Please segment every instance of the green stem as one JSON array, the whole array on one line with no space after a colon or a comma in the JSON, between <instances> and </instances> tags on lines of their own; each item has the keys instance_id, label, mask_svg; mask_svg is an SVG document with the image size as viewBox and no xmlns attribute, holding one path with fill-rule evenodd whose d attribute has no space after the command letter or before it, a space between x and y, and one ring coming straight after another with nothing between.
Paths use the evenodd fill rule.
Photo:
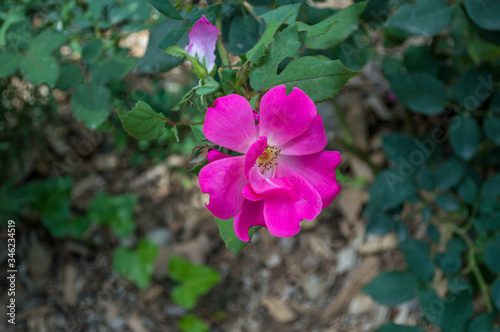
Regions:
<instances>
[{"instance_id":1,"label":"green stem","mask_svg":"<svg viewBox=\"0 0 500 332\"><path fill-rule=\"evenodd\" d=\"M332 100L334 107L335 113L340 125L343 136L344 135L345 139L348 144L353 144L354 140L349 127L342 112L340 105L336 99L332 99Z\"/></svg>"},{"instance_id":2,"label":"green stem","mask_svg":"<svg viewBox=\"0 0 500 332\"><path fill-rule=\"evenodd\" d=\"M410 133L415 137L417 136L417 131L415 127L414 122L411 117L410 111L407 109L405 109L404 112L404 120L406 125L409 129Z\"/></svg>"},{"instance_id":3,"label":"green stem","mask_svg":"<svg viewBox=\"0 0 500 332\"><path fill-rule=\"evenodd\" d=\"M94 29L95 38L100 39L101 37L101 32L98 25L98 21L96 20L94 20L94 25L93 23Z\"/></svg>"},{"instance_id":4,"label":"green stem","mask_svg":"<svg viewBox=\"0 0 500 332\"><path fill-rule=\"evenodd\" d=\"M467 261L468 265L466 269L471 270L475 277L484 300L488 312L492 312L493 310L491 299L489 293L489 288L482 275L476 260L475 256L477 249L465 230L463 228L459 228L453 225L451 230L463 238L466 243L468 247L467 257Z\"/></svg>"},{"instance_id":5,"label":"green stem","mask_svg":"<svg viewBox=\"0 0 500 332\"><path fill-rule=\"evenodd\" d=\"M230 67L230 65L228 53L222 41L222 35L221 33L219 37L217 40L217 49L221 59L222 65L225 67ZM222 16L220 13L216 20L216 27L220 30L218 31L222 31Z\"/></svg>"},{"instance_id":6,"label":"green stem","mask_svg":"<svg viewBox=\"0 0 500 332\"><path fill-rule=\"evenodd\" d=\"M488 312L492 312L493 309L489 292L488 286L485 281L480 271L476 261L475 252L475 248L470 246L468 253L468 262L477 281L481 292L485 302L486 307Z\"/></svg>"},{"instance_id":7,"label":"green stem","mask_svg":"<svg viewBox=\"0 0 500 332\"><path fill-rule=\"evenodd\" d=\"M334 140L336 143L340 145L355 156L368 165L372 171L376 174L380 171L379 170L377 166L370 161L366 154L366 153L354 146L354 145L350 144L341 138L337 136Z\"/></svg>"}]
</instances>

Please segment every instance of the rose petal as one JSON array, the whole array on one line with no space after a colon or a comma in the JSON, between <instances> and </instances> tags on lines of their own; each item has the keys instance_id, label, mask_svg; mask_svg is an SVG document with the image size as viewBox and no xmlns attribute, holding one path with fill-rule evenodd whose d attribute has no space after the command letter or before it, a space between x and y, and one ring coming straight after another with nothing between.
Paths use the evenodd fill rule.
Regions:
<instances>
[{"instance_id":1,"label":"rose petal","mask_svg":"<svg viewBox=\"0 0 500 332\"><path fill-rule=\"evenodd\" d=\"M204 63L207 70L210 74L214 66L216 57L214 52L215 52L217 37L220 32L218 28L209 22L204 15L198 20L189 33L189 45L185 48L188 53L195 58L197 55L200 62Z\"/></svg>"},{"instance_id":2,"label":"rose petal","mask_svg":"<svg viewBox=\"0 0 500 332\"><path fill-rule=\"evenodd\" d=\"M245 178L248 178L248 173L249 171L253 166L256 162L259 156L263 153L267 146L267 138L264 136L260 136L258 140L253 143L248 150L246 154L245 161Z\"/></svg>"},{"instance_id":3,"label":"rose petal","mask_svg":"<svg viewBox=\"0 0 500 332\"><path fill-rule=\"evenodd\" d=\"M310 128L305 132L299 136L291 140L280 147L282 150L280 155L306 155L316 153L322 151L326 147L327 143L327 139L321 116L318 114L311 124Z\"/></svg>"},{"instance_id":4,"label":"rose petal","mask_svg":"<svg viewBox=\"0 0 500 332\"><path fill-rule=\"evenodd\" d=\"M264 217L266 222L266 226L273 235L280 237L288 237L297 234L300 230L300 222L305 219L312 220L321 212L322 202L321 198L317 191L304 179L285 164L282 163L278 166L280 175L285 175L294 187L295 197L273 196L267 196L264 200Z\"/></svg>"},{"instance_id":5,"label":"rose petal","mask_svg":"<svg viewBox=\"0 0 500 332\"><path fill-rule=\"evenodd\" d=\"M255 193L251 187L249 183L247 184L246 184L242 192L243 197L248 200L255 201L257 201L263 199L265 196L260 195Z\"/></svg>"},{"instance_id":6,"label":"rose petal","mask_svg":"<svg viewBox=\"0 0 500 332\"><path fill-rule=\"evenodd\" d=\"M209 162L211 162L222 159L226 158L231 157L215 149L211 149L207 154L207 158Z\"/></svg>"},{"instance_id":7,"label":"rose petal","mask_svg":"<svg viewBox=\"0 0 500 332\"><path fill-rule=\"evenodd\" d=\"M302 176L308 183L312 185L322 198L323 208L329 206L341 189L336 180L335 170L341 161L340 153L336 151L323 151L312 155L296 156L291 156L279 155L279 162L283 162L296 172Z\"/></svg>"},{"instance_id":8,"label":"rose petal","mask_svg":"<svg viewBox=\"0 0 500 332\"><path fill-rule=\"evenodd\" d=\"M266 93L261 100L260 107L259 134L267 137L269 145L279 147L308 130L317 113L315 105L311 99L303 92L299 88L294 88L290 94L286 95L286 86L277 86Z\"/></svg>"},{"instance_id":9,"label":"rose petal","mask_svg":"<svg viewBox=\"0 0 500 332\"><path fill-rule=\"evenodd\" d=\"M242 195L242 191L244 187L248 182L244 177L244 156L238 156L218 160L207 165L202 168L199 174L199 182L201 190L205 193L210 194L210 202L207 208L217 217L224 220L234 217L240 209L243 203L244 199Z\"/></svg>"},{"instance_id":10,"label":"rose petal","mask_svg":"<svg viewBox=\"0 0 500 332\"><path fill-rule=\"evenodd\" d=\"M214 107L208 108L206 117L203 128L203 132L208 140L214 143L241 153L246 153L251 144L257 139L257 135L252 108L244 97L237 95L230 95L216 99L213 105Z\"/></svg>"},{"instance_id":11,"label":"rose petal","mask_svg":"<svg viewBox=\"0 0 500 332\"><path fill-rule=\"evenodd\" d=\"M247 200L245 200L240 211L238 213L234 219L234 226L235 232L238 238L247 243L250 239L248 234L250 227L255 226L265 226L264 216L263 211L264 205L263 201L259 201L255 202Z\"/></svg>"},{"instance_id":12,"label":"rose petal","mask_svg":"<svg viewBox=\"0 0 500 332\"><path fill-rule=\"evenodd\" d=\"M254 193L258 195L268 196L269 195L274 195L290 197L295 197L294 187L286 177L270 178L260 173L260 172L257 166L251 168L248 174L249 183Z\"/></svg>"}]
</instances>

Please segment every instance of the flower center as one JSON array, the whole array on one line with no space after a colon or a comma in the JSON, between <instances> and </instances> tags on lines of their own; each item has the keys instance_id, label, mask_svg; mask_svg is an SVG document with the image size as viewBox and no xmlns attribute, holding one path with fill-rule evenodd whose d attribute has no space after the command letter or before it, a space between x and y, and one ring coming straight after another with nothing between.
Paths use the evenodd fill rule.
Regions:
<instances>
[{"instance_id":1,"label":"flower center","mask_svg":"<svg viewBox=\"0 0 500 332\"><path fill-rule=\"evenodd\" d=\"M279 155L281 151L281 149L271 146L267 146L263 153L258 157L257 162L258 166L261 171L267 170L268 171L274 166L278 165L277 160L276 160Z\"/></svg>"}]
</instances>

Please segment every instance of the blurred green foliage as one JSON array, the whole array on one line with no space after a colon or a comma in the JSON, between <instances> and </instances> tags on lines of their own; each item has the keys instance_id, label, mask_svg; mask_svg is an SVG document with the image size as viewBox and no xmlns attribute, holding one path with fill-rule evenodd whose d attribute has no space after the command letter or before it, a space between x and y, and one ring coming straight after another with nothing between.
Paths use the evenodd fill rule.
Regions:
<instances>
[{"instance_id":1,"label":"blurred green foliage","mask_svg":"<svg viewBox=\"0 0 500 332\"><path fill-rule=\"evenodd\" d=\"M443 331L498 331L493 324L498 318L498 257L500 229L500 192L497 188L500 165L500 147L496 138L498 91L497 83L500 77L499 57L494 55L500 44L500 32L491 17L500 15L498 5L485 1L456 1L451 3L443 1L417 0L411 3L380 1L370 1L381 5L371 15L388 17L387 21L381 20L373 27L381 32L387 48L397 48L414 36L426 36L422 43L404 48L403 58L390 55L381 56L382 68L398 101L406 107L407 132L394 132L383 136L383 149L389 160L389 168L378 174L370 190L370 199L363 214L368 218L367 233L382 235L394 230L401 240L398 247L402 252L407 265L405 271L384 271L364 288L364 292L380 303L392 307L416 297L424 317ZM398 232L416 219L426 223L426 236L415 238L413 232ZM434 289L439 269L448 283L448 295L444 298L439 297ZM474 318L472 301L479 298L488 313ZM377 331L409 331L410 327L399 327L391 323Z\"/></svg>"}]
</instances>

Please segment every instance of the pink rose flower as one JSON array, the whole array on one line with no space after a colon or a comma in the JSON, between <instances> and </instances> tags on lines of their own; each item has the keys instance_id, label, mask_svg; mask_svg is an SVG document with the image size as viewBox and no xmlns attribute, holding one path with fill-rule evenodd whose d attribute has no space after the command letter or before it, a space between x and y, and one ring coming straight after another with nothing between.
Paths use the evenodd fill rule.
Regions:
<instances>
[{"instance_id":1,"label":"pink rose flower","mask_svg":"<svg viewBox=\"0 0 500 332\"><path fill-rule=\"evenodd\" d=\"M216 150L212 150L208 155L209 164L203 167L198 176L202 192L210 194L210 203L206 206L217 218L226 219L234 218L234 227L237 237L243 241L249 241L248 229L256 225L267 227L271 234L280 237L290 237L300 232L300 222L305 219L311 220L318 216L322 209L329 206L341 189L336 180L335 170L341 160L339 152L333 151L323 151L327 144L327 140L321 116L317 114L315 104L304 92L296 88L287 96L285 86L279 86L270 90L263 97L260 104L259 122L256 126L252 108L246 99L238 95L231 95L219 98L214 103L213 107L208 109L203 129L204 135L212 142L244 155L238 156L228 156Z\"/></svg>"},{"instance_id":2,"label":"pink rose flower","mask_svg":"<svg viewBox=\"0 0 500 332\"><path fill-rule=\"evenodd\" d=\"M198 57L199 61L203 63L210 74L214 66L216 57L214 52L215 52L217 37L220 32L218 28L209 22L203 14L202 16L194 25L189 34L189 44L185 48L188 54L194 57Z\"/></svg>"}]
</instances>

